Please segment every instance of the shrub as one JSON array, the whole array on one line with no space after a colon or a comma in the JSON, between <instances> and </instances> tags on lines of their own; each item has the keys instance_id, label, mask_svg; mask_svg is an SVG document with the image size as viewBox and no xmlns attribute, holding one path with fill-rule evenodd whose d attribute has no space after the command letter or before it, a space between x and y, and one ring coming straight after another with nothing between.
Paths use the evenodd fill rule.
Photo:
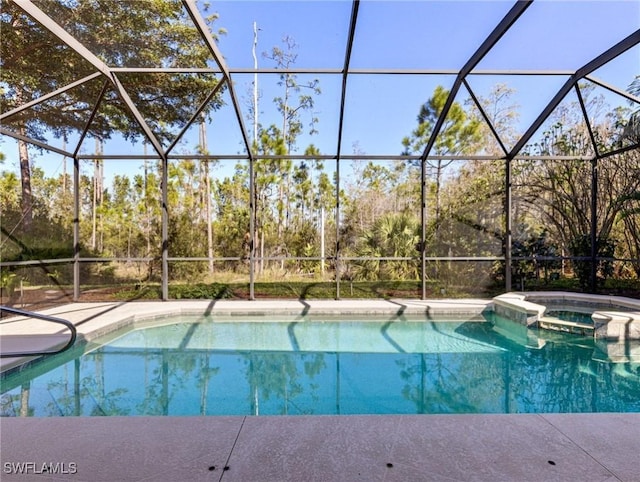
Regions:
<instances>
[{"instance_id":1,"label":"shrub","mask_svg":"<svg viewBox=\"0 0 640 482\"><path fill-rule=\"evenodd\" d=\"M582 289L587 290L591 284L591 271L592 267L591 252L591 236L587 234L583 234L576 237L570 242L568 247L572 256L580 258L590 258L573 260L574 271ZM605 280L613 274L614 268L612 259L614 255L615 247L615 242L605 237L596 237L596 272L596 286L590 287L594 289L603 285Z\"/></svg>"}]
</instances>

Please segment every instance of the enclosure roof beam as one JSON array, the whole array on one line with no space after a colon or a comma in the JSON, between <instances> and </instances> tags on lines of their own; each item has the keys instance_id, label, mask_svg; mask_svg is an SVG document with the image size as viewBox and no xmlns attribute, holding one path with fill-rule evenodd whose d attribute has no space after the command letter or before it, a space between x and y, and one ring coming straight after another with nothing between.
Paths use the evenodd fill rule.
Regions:
<instances>
[{"instance_id":1,"label":"enclosure roof beam","mask_svg":"<svg viewBox=\"0 0 640 482\"><path fill-rule=\"evenodd\" d=\"M171 152L183 136L187 130L191 127L204 110L213 97L217 94L225 83L227 78L222 78L217 84L211 92L207 95L205 99L200 105L196 111L181 130L167 149L167 153Z\"/></svg>"},{"instance_id":2,"label":"enclosure roof beam","mask_svg":"<svg viewBox=\"0 0 640 482\"><path fill-rule=\"evenodd\" d=\"M91 64L114 84L120 96L132 113L148 139L159 154L164 155L162 147L131 99L126 90L108 66L80 42L29 0L24 0L16 3L23 10L57 37L63 42Z\"/></svg>"},{"instance_id":3,"label":"enclosure roof beam","mask_svg":"<svg viewBox=\"0 0 640 482\"><path fill-rule=\"evenodd\" d=\"M300 74L339 75L344 72L344 68L317 68L291 67L282 69L271 67L229 67L229 74ZM460 73L460 69L398 68L349 68L348 73L355 75L374 75L378 74L401 75L441 75L456 76ZM569 76L575 73L575 70L535 70L513 69L482 69L480 70L472 70L466 75L489 76L493 75L526 76ZM200 72L219 73L214 69L193 69L167 68L159 71ZM113 68L114 71L125 70L129 72L143 72L156 69L130 67L132 68Z\"/></svg>"},{"instance_id":4,"label":"enclosure roof beam","mask_svg":"<svg viewBox=\"0 0 640 482\"><path fill-rule=\"evenodd\" d=\"M493 124L493 123L486 113L474 92L471 88L466 79L463 79L463 83L467 89L473 101L490 130L492 134L498 143L501 149L506 156L508 151L501 139Z\"/></svg>"},{"instance_id":5,"label":"enclosure roof beam","mask_svg":"<svg viewBox=\"0 0 640 482\"><path fill-rule=\"evenodd\" d=\"M338 127L337 150L336 152L339 159L340 157L344 124L344 118L347 84L348 74L354 39L359 7L359 0L353 0L349 28L345 54L344 65L342 71L342 82L340 103Z\"/></svg>"},{"instance_id":6,"label":"enclosure roof beam","mask_svg":"<svg viewBox=\"0 0 640 482\"><path fill-rule=\"evenodd\" d=\"M4 113L0 114L0 121L8 118L31 107L41 103L87 82L101 76L101 72L96 72L85 77L65 86L31 101L24 104Z\"/></svg>"},{"instance_id":7,"label":"enclosure roof beam","mask_svg":"<svg viewBox=\"0 0 640 482\"><path fill-rule=\"evenodd\" d=\"M634 95L628 92L594 77L591 75L586 75L584 78L589 81L615 93L633 102L640 104L640 97Z\"/></svg>"},{"instance_id":8,"label":"enclosure roof beam","mask_svg":"<svg viewBox=\"0 0 640 482\"><path fill-rule=\"evenodd\" d=\"M512 149L509 155L513 157L522 149L547 119L578 81L631 48L640 43L640 29L633 33L576 71L565 83L551 100L533 123Z\"/></svg>"},{"instance_id":9,"label":"enclosure roof beam","mask_svg":"<svg viewBox=\"0 0 640 482\"><path fill-rule=\"evenodd\" d=\"M110 68L101 60L74 37L70 34L50 17L41 10L30 0L22 0L14 3L23 10L62 41L63 42L96 68L100 72L109 78L112 76Z\"/></svg>"},{"instance_id":10,"label":"enclosure roof beam","mask_svg":"<svg viewBox=\"0 0 640 482\"><path fill-rule=\"evenodd\" d=\"M185 154L173 154L167 155L168 159L214 160L226 161L249 160L249 154L199 154L187 153ZM408 161L417 161L421 159L421 155L361 155L343 154L338 157L342 160L391 161L395 160ZM77 158L83 160L100 159L123 160L158 160L159 156L155 155L123 154L77 154ZM482 161L503 160L507 157L503 155L429 155L426 160L457 161ZM553 156L545 155L519 155L514 159L523 160L590 160L594 156L574 155ZM259 160L309 160L309 155L289 155L260 155L255 158ZM318 160L337 160L338 156L333 154L315 155L311 158ZM49 149L49 145L42 145L42 147Z\"/></svg>"},{"instance_id":11,"label":"enclosure roof beam","mask_svg":"<svg viewBox=\"0 0 640 482\"><path fill-rule=\"evenodd\" d=\"M88 133L91 125L94 119L97 114L99 107L105 95L110 84L107 79L104 83L100 93L99 94L91 113L79 138L77 144L76 148L73 154L74 158L77 158L84 140Z\"/></svg>"},{"instance_id":12,"label":"enclosure roof beam","mask_svg":"<svg viewBox=\"0 0 640 482\"><path fill-rule=\"evenodd\" d=\"M0 126L0 134L2 134L15 139L26 142L41 148L60 154L67 157L71 157L74 155L67 151L60 149L37 140L27 136L21 135L5 128Z\"/></svg>"},{"instance_id":13,"label":"enclosure roof beam","mask_svg":"<svg viewBox=\"0 0 640 482\"><path fill-rule=\"evenodd\" d=\"M604 153L602 153L598 158L602 159L616 155L622 154L633 150L637 150L640 149L640 142L636 142L636 143L617 149Z\"/></svg>"},{"instance_id":14,"label":"enclosure roof beam","mask_svg":"<svg viewBox=\"0 0 640 482\"><path fill-rule=\"evenodd\" d=\"M225 62L224 58L211 34L208 26L202 17L194 0L183 0L182 2L196 28L205 42L218 66L225 77L229 78L230 76L229 69Z\"/></svg>"},{"instance_id":15,"label":"enclosure roof beam","mask_svg":"<svg viewBox=\"0 0 640 482\"><path fill-rule=\"evenodd\" d=\"M208 47L214 59L220 68L228 84L229 91L236 116L237 121L241 131L245 147L250 156L253 156L252 148L243 118L242 113L234 87L231 81L230 73L227 65L213 38L205 21L201 15L194 0L183 0L183 4L198 31Z\"/></svg>"},{"instance_id":16,"label":"enclosure roof beam","mask_svg":"<svg viewBox=\"0 0 640 482\"><path fill-rule=\"evenodd\" d=\"M463 80L475 67L494 46L525 11L531 4L533 0L518 0L505 16L466 63L460 71L452 87L427 144L423 152L422 159L424 162L432 149L461 85Z\"/></svg>"},{"instance_id":17,"label":"enclosure roof beam","mask_svg":"<svg viewBox=\"0 0 640 482\"><path fill-rule=\"evenodd\" d=\"M531 4L534 0L518 0L515 4L481 45L463 67L460 72L460 77L464 77L470 73L475 67L513 25Z\"/></svg>"},{"instance_id":18,"label":"enclosure roof beam","mask_svg":"<svg viewBox=\"0 0 640 482\"><path fill-rule=\"evenodd\" d=\"M114 74L113 81L120 96L131 112L147 138L159 155L163 157L166 155L160 142L151 129L138 109L119 79Z\"/></svg>"},{"instance_id":19,"label":"enclosure roof beam","mask_svg":"<svg viewBox=\"0 0 640 482\"><path fill-rule=\"evenodd\" d=\"M580 88L577 83L573 85L579 102L583 117L596 158L600 157L599 155L598 144L596 140L594 132L588 114Z\"/></svg>"}]
</instances>

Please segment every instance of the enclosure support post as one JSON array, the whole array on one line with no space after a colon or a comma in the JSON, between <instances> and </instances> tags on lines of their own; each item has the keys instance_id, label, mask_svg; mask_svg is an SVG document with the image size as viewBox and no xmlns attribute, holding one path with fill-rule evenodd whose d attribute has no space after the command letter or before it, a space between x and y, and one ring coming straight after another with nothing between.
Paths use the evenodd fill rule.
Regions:
<instances>
[{"instance_id":1,"label":"enclosure support post","mask_svg":"<svg viewBox=\"0 0 640 482\"><path fill-rule=\"evenodd\" d=\"M598 183L598 164L599 154L598 143L590 121L580 87L576 84L575 89L594 151L595 155L591 162L591 188L590 192L591 196L591 212L590 243L591 247L590 254L590 275L589 279L590 289L592 292L596 292L597 272L597 258L598 254L597 243L597 205Z\"/></svg>"},{"instance_id":2,"label":"enclosure support post","mask_svg":"<svg viewBox=\"0 0 640 482\"><path fill-rule=\"evenodd\" d=\"M336 300L340 300L340 159L338 155L336 162L336 209L335 216L336 232L335 255L335 264Z\"/></svg>"},{"instance_id":3,"label":"enclosure support post","mask_svg":"<svg viewBox=\"0 0 640 482\"><path fill-rule=\"evenodd\" d=\"M340 107L338 134L336 165L336 209L335 220L336 226L335 267L336 289L336 300L340 299L340 206L340 158L342 150L342 138L346 95L347 83L351 54L352 50L359 7L359 0L353 0L349 26L349 30L342 76L342 83Z\"/></svg>"},{"instance_id":4,"label":"enclosure support post","mask_svg":"<svg viewBox=\"0 0 640 482\"><path fill-rule=\"evenodd\" d=\"M505 231L504 246L505 268L505 291L509 292L512 288L512 159L507 156L505 163Z\"/></svg>"},{"instance_id":5,"label":"enclosure support post","mask_svg":"<svg viewBox=\"0 0 640 482\"><path fill-rule=\"evenodd\" d=\"M74 255L73 272L73 282L74 288L73 300L78 302L80 295L80 228L79 224L80 212L80 166L79 155L80 147L88 132L90 126L106 93L109 82L105 81L94 108L89 117L75 149L73 155L73 200L73 251Z\"/></svg>"},{"instance_id":6,"label":"enclosure support post","mask_svg":"<svg viewBox=\"0 0 640 482\"><path fill-rule=\"evenodd\" d=\"M249 156L249 197L250 201L249 226L249 276L249 299L254 301L255 297L254 285L255 279L255 261L256 233L255 224L257 214L255 180L255 169L253 156Z\"/></svg>"},{"instance_id":7,"label":"enclosure support post","mask_svg":"<svg viewBox=\"0 0 640 482\"><path fill-rule=\"evenodd\" d=\"M73 300L77 302L80 296L80 230L79 226L80 206L80 171L79 160L77 156L74 156L73 161L74 168L73 173L73 197L74 201L73 208L73 252L74 256L73 267Z\"/></svg>"},{"instance_id":8,"label":"enclosure support post","mask_svg":"<svg viewBox=\"0 0 640 482\"><path fill-rule=\"evenodd\" d=\"M596 293L597 269L597 259L598 255L597 242L597 206L598 184L598 158L597 156L592 159L591 164L591 218L590 237L591 251L590 255L591 259L590 284L590 288L592 292Z\"/></svg>"},{"instance_id":9,"label":"enclosure support post","mask_svg":"<svg viewBox=\"0 0 640 482\"><path fill-rule=\"evenodd\" d=\"M162 300L165 301L169 299L168 288L169 277L168 258L168 183L168 159L165 153L161 156L162 170L162 181L161 185L162 191L162 218L161 220L162 224L161 231L162 241L162 266L161 270L162 282Z\"/></svg>"},{"instance_id":10,"label":"enclosure support post","mask_svg":"<svg viewBox=\"0 0 640 482\"><path fill-rule=\"evenodd\" d=\"M421 275L421 299L424 300L427 298L426 282L426 224L427 217L426 204L426 159L422 158L421 161L421 233L419 249L421 262L420 277Z\"/></svg>"}]
</instances>

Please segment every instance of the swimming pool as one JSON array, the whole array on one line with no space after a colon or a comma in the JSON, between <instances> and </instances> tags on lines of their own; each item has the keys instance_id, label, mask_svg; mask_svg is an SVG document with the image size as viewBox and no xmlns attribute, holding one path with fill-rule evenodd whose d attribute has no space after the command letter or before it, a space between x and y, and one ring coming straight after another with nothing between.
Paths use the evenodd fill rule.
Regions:
<instances>
[{"instance_id":1,"label":"swimming pool","mask_svg":"<svg viewBox=\"0 0 640 482\"><path fill-rule=\"evenodd\" d=\"M159 320L118 332L3 377L0 399L0 416L208 415L505 413L640 412L640 362L609 363L592 337L537 333L488 312L482 320L455 320L438 322L402 317L383 319L269 321L265 319L241 321L199 316L184 316Z\"/></svg>"}]
</instances>

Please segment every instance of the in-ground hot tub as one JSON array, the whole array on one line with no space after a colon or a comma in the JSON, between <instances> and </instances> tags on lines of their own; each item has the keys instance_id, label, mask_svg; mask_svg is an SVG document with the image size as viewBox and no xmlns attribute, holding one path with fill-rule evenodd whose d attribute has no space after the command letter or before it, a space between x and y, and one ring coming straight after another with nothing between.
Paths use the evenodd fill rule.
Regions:
<instances>
[{"instance_id":1,"label":"in-ground hot tub","mask_svg":"<svg viewBox=\"0 0 640 482\"><path fill-rule=\"evenodd\" d=\"M511 319L530 328L537 328L575 333L583 335L592 334L595 338L612 341L640 340L640 300L622 297L562 292L532 292L530 293L507 293L493 298L494 309L497 314ZM577 316L559 316L559 313L572 313Z\"/></svg>"}]
</instances>

